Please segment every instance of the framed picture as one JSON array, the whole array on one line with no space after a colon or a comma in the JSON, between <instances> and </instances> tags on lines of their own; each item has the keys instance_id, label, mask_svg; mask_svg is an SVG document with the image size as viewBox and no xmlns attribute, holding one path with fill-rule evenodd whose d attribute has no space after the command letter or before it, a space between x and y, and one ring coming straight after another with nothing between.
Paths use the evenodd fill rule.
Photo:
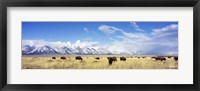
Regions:
<instances>
[{"instance_id":1,"label":"framed picture","mask_svg":"<svg viewBox=\"0 0 200 91\"><path fill-rule=\"evenodd\" d=\"M198 68L199 64L199 31L199 0L175 0L171 1L159 0L114 0L116 1L106 0L97 1L91 0L49 0L43 1L37 0L33 1L29 0L9 0L5 1L1 1L0 7L1 33L1 42L0 59L1 64L0 68L1 76L0 84L2 90L53 90L100 90L98 89L107 90L138 90L145 91L150 90L179 91L193 91L191 90L199 91L199 78L198 80L199 70Z\"/></svg>"}]
</instances>

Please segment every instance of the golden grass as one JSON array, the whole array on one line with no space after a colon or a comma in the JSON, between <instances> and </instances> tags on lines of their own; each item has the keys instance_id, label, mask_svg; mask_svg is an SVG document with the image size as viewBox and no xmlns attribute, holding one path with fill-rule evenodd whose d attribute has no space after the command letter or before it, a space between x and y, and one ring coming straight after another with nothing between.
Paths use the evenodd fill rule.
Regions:
<instances>
[{"instance_id":1,"label":"golden grass","mask_svg":"<svg viewBox=\"0 0 200 91\"><path fill-rule=\"evenodd\" d=\"M155 61L157 60L150 58L152 57L141 58L139 59L135 57L131 58L126 58L126 61L120 61L119 57L117 58L117 62L113 62L112 66L111 64L110 66L108 63L107 57L100 57L100 60L95 59L94 56L90 56L92 57L81 57L83 58L83 62L82 62L79 60L75 60L75 57L70 57L69 59L67 56L65 60L60 59L60 57L56 57L56 59L52 59L51 57L36 57L38 58L30 57L22 57L22 69L177 69L178 67L178 61L173 60L173 58L165 58L168 60L164 61Z\"/></svg>"}]
</instances>

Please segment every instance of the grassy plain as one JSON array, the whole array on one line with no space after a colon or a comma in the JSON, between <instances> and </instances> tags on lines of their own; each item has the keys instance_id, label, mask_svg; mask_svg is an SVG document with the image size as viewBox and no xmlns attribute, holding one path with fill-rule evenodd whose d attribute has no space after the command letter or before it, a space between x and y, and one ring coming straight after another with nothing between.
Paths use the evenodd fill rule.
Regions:
<instances>
[{"instance_id":1,"label":"grassy plain","mask_svg":"<svg viewBox=\"0 0 200 91\"><path fill-rule=\"evenodd\" d=\"M113 62L112 66L111 64L110 66L108 62L107 56L99 56L100 58L100 60L94 58L98 56L82 56L83 60L82 62L79 60L75 60L75 56L70 57L66 57L64 60L57 56L56 59L52 59L52 57L50 56L42 56L38 57L24 56L26 57L22 57L22 69L178 69L178 61L175 61L172 56L172 58L167 58L166 56L166 61L157 61L149 56L148 56L145 58L141 58L141 56L138 60L138 57L126 57L126 61L120 61L120 59L121 58L117 57L117 62Z\"/></svg>"}]
</instances>

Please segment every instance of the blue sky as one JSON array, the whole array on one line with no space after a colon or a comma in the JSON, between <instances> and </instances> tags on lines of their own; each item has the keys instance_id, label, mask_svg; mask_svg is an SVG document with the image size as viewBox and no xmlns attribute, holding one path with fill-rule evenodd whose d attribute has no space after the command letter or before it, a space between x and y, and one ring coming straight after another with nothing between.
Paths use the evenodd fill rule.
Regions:
<instances>
[{"instance_id":1,"label":"blue sky","mask_svg":"<svg viewBox=\"0 0 200 91\"><path fill-rule=\"evenodd\" d=\"M116 27L122 29L127 32L138 32L131 26L130 22L23 22L22 25L22 39L40 40L53 41L68 41L75 42L76 40L87 39L89 38L95 41L104 42L110 42L109 39L110 38L116 38L117 35L122 35L119 33L117 33L113 35L108 36L102 32L98 30L98 27L101 25L115 26ZM177 22L136 22L139 27L140 25L141 29L145 30L144 33L149 33L153 30L151 29L161 28L171 24L177 24ZM87 29L86 31L83 29Z\"/></svg>"},{"instance_id":2,"label":"blue sky","mask_svg":"<svg viewBox=\"0 0 200 91\"><path fill-rule=\"evenodd\" d=\"M172 53L177 53L178 51L178 22L22 22L22 40L44 40L50 42L54 42L58 41L65 42L69 41L73 43L79 40L83 41L88 40L98 42L101 44L107 44L128 43L132 44L132 46L136 45L135 50L140 50L145 51L145 48L149 51L144 53L146 53L146 54L155 52L156 48L161 48L165 47L167 53L170 50L176 50ZM136 48L141 44L140 46L145 46L144 50L140 48ZM155 45L152 45L152 48L146 48L149 44L150 47L153 42ZM172 48L171 48L170 44L171 45L177 45ZM167 45L165 46L159 44L162 43ZM137 44L133 44L137 41L138 42ZM148 43L150 43L145 45L144 42ZM126 45L122 46L126 48ZM156 45L157 42L159 45ZM167 47L168 44L169 47Z\"/></svg>"}]
</instances>

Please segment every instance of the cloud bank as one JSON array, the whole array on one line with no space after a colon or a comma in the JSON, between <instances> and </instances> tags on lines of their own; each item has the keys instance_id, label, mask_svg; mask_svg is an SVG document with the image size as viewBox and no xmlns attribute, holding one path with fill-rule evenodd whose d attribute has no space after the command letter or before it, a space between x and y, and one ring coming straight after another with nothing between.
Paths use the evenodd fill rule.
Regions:
<instances>
[{"instance_id":1,"label":"cloud bank","mask_svg":"<svg viewBox=\"0 0 200 91\"><path fill-rule=\"evenodd\" d=\"M128 52L128 53L135 54L133 53L138 54L155 55L178 55L178 25L176 24L172 24L161 28L156 29L152 29L152 32L148 34L144 33L140 33L126 32L124 30L111 26L103 25L106 26L108 30L109 29L111 28L116 32L120 32L123 34L120 36L116 36L121 39L123 40L121 41L116 41L116 40L112 43L111 48L114 48L124 50ZM135 27L139 29L139 26L134 23L133 23ZM108 33L106 31L106 30L102 32Z\"/></svg>"}]
</instances>

